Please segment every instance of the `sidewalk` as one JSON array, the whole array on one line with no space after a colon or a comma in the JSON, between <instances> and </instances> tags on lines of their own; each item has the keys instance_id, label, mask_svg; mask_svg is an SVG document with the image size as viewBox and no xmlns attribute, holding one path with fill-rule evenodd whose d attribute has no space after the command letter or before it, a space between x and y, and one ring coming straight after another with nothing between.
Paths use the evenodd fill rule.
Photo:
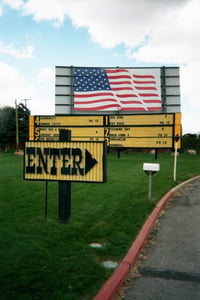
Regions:
<instances>
[{"instance_id":1,"label":"sidewalk","mask_svg":"<svg viewBox=\"0 0 200 300\"><path fill-rule=\"evenodd\" d=\"M170 200L168 208L165 208L165 213L160 219L160 224L153 238L153 244L146 248L144 255L146 259L141 261L142 263L138 270L140 275L129 282L129 287L125 291L125 295L120 299L127 300L147 300L151 299L156 300L186 300L190 299L195 300L200 300L200 176L194 180L185 184L173 194Z\"/></svg>"},{"instance_id":2,"label":"sidewalk","mask_svg":"<svg viewBox=\"0 0 200 300\"><path fill-rule=\"evenodd\" d=\"M200 175L182 183L169 191L158 203L151 214L146 221L125 257L121 262L119 266L105 283L93 300L117 300L121 299L126 300L184 300L192 298L195 300L200 300ZM149 243L145 244L154 225L159 215L164 208L164 215L159 219L160 223L157 229L157 233L153 232L153 243ZM137 260L141 253L145 248L144 259L139 259L140 266L138 276L133 276L134 278L130 280L130 275ZM129 281L126 280L129 273Z\"/></svg>"}]
</instances>

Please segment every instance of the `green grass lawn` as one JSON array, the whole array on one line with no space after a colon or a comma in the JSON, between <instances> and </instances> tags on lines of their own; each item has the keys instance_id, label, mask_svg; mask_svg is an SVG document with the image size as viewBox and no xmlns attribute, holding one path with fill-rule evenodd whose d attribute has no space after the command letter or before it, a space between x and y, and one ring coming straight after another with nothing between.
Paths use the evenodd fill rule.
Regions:
<instances>
[{"instance_id":1,"label":"green grass lawn","mask_svg":"<svg viewBox=\"0 0 200 300\"><path fill-rule=\"evenodd\" d=\"M46 221L44 216L45 210L45 182L23 181L23 157L12 154L0 154L0 222L1 226L0 237L0 300L14 299L27 300L31 299L74 300L89 300L93 298L103 284L113 271L104 268L100 262L108 260L120 261L125 255L141 227L159 199L173 186L189 178L200 174L200 157L182 153L178 158L177 173L177 182L173 182L173 158L169 153L159 154L156 162L153 155L142 153L122 153L120 160L115 153L109 153L107 161L107 183L102 184L90 183L72 183L71 216L69 224L59 224L58 219L58 182L48 183L48 216ZM153 162L160 163L160 172L153 176L152 202L148 200L148 177L142 170L143 162ZM94 249L89 246L90 243L100 243L104 246L99 249Z\"/></svg>"}]
</instances>

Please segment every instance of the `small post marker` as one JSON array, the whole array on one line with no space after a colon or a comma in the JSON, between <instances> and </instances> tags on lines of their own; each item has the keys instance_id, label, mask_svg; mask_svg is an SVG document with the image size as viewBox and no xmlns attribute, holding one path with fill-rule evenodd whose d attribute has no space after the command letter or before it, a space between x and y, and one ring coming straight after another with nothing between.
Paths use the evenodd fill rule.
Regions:
<instances>
[{"instance_id":1,"label":"small post marker","mask_svg":"<svg viewBox=\"0 0 200 300\"><path fill-rule=\"evenodd\" d=\"M160 169L160 164L148 163L143 163L143 170L149 177L149 186L148 195L148 199L151 200L152 192L152 175L159 171Z\"/></svg>"}]
</instances>

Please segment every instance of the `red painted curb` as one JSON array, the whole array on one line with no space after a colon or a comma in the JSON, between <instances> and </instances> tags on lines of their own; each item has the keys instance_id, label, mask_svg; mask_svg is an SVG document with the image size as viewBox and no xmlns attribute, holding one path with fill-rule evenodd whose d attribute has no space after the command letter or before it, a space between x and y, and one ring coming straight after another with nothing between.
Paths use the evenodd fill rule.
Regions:
<instances>
[{"instance_id":1,"label":"red painted curb","mask_svg":"<svg viewBox=\"0 0 200 300\"><path fill-rule=\"evenodd\" d=\"M94 300L111 300L116 294L122 284L124 280L124 278L126 278L130 270L130 265L129 265L125 263L121 262L117 269L116 269L112 275L106 282L103 286L103 287L100 291L94 298Z\"/></svg>"},{"instance_id":2,"label":"red painted curb","mask_svg":"<svg viewBox=\"0 0 200 300\"><path fill-rule=\"evenodd\" d=\"M146 241L154 223L160 212L165 205L168 200L173 194L173 193L174 192L170 191L162 198L156 206L153 211L148 218L137 236L131 247L126 255L122 261L132 265L137 259Z\"/></svg>"},{"instance_id":3,"label":"red painted curb","mask_svg":"<svg viewBox=\"0 0 200 300\"><path fill-rule=\"evenodd\" d=\"M195 177L183 182L177 186L171 189L169 192L165 194L157 204L153 211L148 218L140 231L128 252L118 267L102 287L98 293L92 300L112 300L116 295L118 291L122 284L126 279L131 267L136 261L146 241L151 230L153 225L162 209L163 209L167 202L176 191L184 185L200 177L199 175Z\"/></svg>"}]
</instances>

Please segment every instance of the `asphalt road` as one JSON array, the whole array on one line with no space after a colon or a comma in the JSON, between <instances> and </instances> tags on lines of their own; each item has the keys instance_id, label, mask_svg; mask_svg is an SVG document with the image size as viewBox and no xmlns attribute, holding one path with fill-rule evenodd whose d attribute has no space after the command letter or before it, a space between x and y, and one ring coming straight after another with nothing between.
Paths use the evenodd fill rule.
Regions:
<instances>
[{"instance_id":1,"label":"asphalt road","mask_svg":"<svg viewBox=\"0 0 200 300\"><path fill-rule=\"evenodd\" d=\"M138 270L140 275L129 282L129 287L125 291L125 295L121 298L124 300L187 300L200 300L200 177L185 185L174 194L171 199L167 208L165 208L163 216L160 219L160 223L156 231L153 235L153 243L146 248L144 255L145 259L141 260L142 263Z\"/></svg>"}]
</instances>

